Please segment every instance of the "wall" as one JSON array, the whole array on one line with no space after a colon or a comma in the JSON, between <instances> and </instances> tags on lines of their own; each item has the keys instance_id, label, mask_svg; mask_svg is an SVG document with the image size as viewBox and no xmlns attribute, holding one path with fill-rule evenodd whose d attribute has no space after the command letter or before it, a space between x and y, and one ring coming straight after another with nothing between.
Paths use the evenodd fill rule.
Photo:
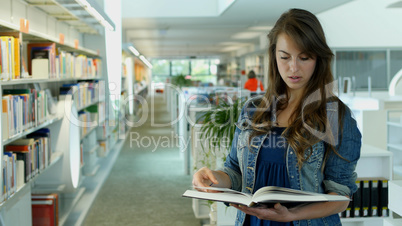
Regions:
<instances>
[{"instance_id":1,"label":"wall","mask_svg":"<svg viewBox=\"0 0 402 226\"><path fill-rule=\"evenodd\" d=\"M402 20L402 8L386 8L390 5L399 1L397 0L356 0L324 12L317 15L323 26L330 48L365 48L388 47L402 47L402 27L400 23Z\"/></svg>"}]
</instances>

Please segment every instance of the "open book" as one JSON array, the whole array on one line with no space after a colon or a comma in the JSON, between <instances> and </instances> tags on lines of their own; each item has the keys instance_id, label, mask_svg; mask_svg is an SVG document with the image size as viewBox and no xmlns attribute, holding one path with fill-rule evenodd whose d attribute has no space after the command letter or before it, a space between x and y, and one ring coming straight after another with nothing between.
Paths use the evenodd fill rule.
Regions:
<instances>
[{"instance_id":1,"label":"open book","mask_svg":"<svg viewBox=\"0 0 402 226\"><path fill-rule=\"evenodd\" d=\"M188 190L181 196L185 197L224 202L245 205L250 207L261 204L270 204L279 203L284 204L288 203L294 205L306 203L316 202L339 201L350 201L350 199L344 196L338 195L333 195L309 192L297 190L292 189L272 186L268 186L259 189L252 195L233 190L232 189L211 187L199 187L197 188L218 191L218 193L203 192L195 190Z\"/></svg>"}]
</instances>

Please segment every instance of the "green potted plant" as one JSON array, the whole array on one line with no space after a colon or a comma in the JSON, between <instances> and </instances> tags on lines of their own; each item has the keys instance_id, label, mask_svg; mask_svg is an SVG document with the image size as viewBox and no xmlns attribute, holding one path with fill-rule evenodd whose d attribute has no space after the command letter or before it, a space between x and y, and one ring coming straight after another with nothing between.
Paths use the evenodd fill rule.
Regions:
<instances>
[{"instance_id":1,"label":"green potted plant","mask_svg":"<svg viewBox=\"0 0 402 226\"><path fill-rule=\"evenodd\" d=\"M196 161L194 163L194 171L198 170L200 167L204 166L213 169L224 163L230 147L231 147L236 127L235 123L240 115L242 106L244 105L245 100L239 98L233 101L225 101L219 100L218 104L210 110L203 112L203 114L197 121L198 125L202 125L198 128L200 134L194 138L199 138L200 149L193 150L193 154ZM212 201L207 201L205 205L209 207L210 212L209 214L211 223L216 222L217 208L217 203Z\"/></svg>"},{"instance_id":2,"label":"green potted plant","mask_svg":"<svg viewBox=\"0 0 402 226\"><path fill-rule=\"evenodd\" d=\"M178 86L180 88L190 86L192 85L192 81L190 79L186 79L185 75L181 74L180 75L174 76L172 79L172 84Z\"/></svg>"},{"instance_id":3,"label":"green potted plant","mask_svg":"<svg viewBox=\"0 0 402 226\"><path fill-rule=\"evenodd\" d=\"M201 146L207 156L212 155L220 157L223 162L226 160L226 156L230 147L231 147L236 127L235 123L240 115L241 109L245 101L240 98L233 101L220 101L215 107L210 110L205 112L199 119L198 122L203 122L200 129L201 133L201 139L206 141L208 148L206 151L202 142Z\"/></svg>"}]
</instances>

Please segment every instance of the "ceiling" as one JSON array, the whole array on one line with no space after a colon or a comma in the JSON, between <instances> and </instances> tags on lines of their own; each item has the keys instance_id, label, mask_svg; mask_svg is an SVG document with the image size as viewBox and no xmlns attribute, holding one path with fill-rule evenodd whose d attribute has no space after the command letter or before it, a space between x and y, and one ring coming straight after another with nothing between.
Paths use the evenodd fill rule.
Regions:
<instances>
[{"instance_id":1,"label":"ceiling","mask_svg":"<svg viewBox=\"0 0 402 226\"><path fill-rule=\"evenodd\" d=\"M202 14L203 8L194 4L196 0L169 0L169 6L166 0L147 0L149 4L142 4L137 0L122 0L122 34L124 43L132 43L139 52L148 58L158 58L221 57L232 53L241 48L247 47L256 49L260 48L260 38L265 38L270 28L283 12L290 8L303 8L317 14L351 1L352 0L333 0L329 1L315 0L286 0L282 1L274 0L237 0L219 15ZM188 3L194 5L190 12Z\"/></svg>"}]
</instances>

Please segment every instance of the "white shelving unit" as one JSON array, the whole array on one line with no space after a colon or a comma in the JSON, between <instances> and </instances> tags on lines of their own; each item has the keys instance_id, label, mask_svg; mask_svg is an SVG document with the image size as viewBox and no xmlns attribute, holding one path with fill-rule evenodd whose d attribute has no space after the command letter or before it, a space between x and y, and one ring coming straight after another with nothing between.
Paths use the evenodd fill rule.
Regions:
<instances>
[{"instance_id":1,"label":"white shelving unit","mask_svg":"<svg viewBox=\"0 0 402 226\"><path fill-rule=\"evenodd\" d=\"M375 179L382 178L391 181L392 179L392 153L391 153L385 149L378 148L374 146L363 144L361 150L361 156L356 167L356 172L358 175L358 179L368 179L372 178ZM356 217L354 218L341 218L342 225L347 226L378 226L383 224L383 220L389 217Z\"/></svg>"},{"instance_id":2,"label":"white shelving unit","mask_svg":"<svg viewBox=\"0 0 402 226\"><path fill-rule=\"evenodd\" d=\"M402 200L401 196L402 192L402 135L402 108L399 110L389 110L387 113L387 124L388 132L387 130L388 140L387 145L388 149L393 155L393 180L389 184L389 209L394 213L391 218L384 221L384 226L393 226L402 225Z\"/></svg>"},{"instance_id":3,"label":"white shelving unit","mask_svg":"<svg viewBox=\"0 0 402 226\"><path fill-rule=\"evenodd\" d=\"M59 101L57 114L48 116L45 121L37 126L30 127L15 135L5 139L0 129L0 156L4 155L4 146L42 128L49 128L51 135L51 144L52 157L49 165L17 190L13 194L0 204L0 225L13 225L20 226L32 225L31 193L43 194L48 193L57 193L59 197L59 225L79 225L83 223L85 217L101 187L106 179L124 143L124 139L118 140L117 132L107 131L107 136L101 138L109 140L108 149L102 157L98 156L98 128L109 123L106 113L113 113L110 107L108 91L108 77L105 73L99 77L75 77L68 75L64 78L37 79L25 78L6 81L0 81L0 95L3 95L3 89L36 89L39 85L40 89L49 89L54 97L59 97L59 88L65 83L92 82L104 81L105 87L101 93L88 104L77 109L82 110L95 105L101 105L100 110L105 112L92 127L88 129L86 134L80 134L77 123L73 125L73 120L69 120L71 115L77 117L77 110L70 104L64 105L65 101ZM65 20L58 20L56 13L63 7L52 0L46 0L37 5L37 1L0 0L0 32L12 32L20 34L23 51L20 53L27 64L26 44L33 42L51 42L56 43L56 48L65 51L96 58L103 58L102 67L102 72L106 73L106 57L97 55L99 51L83 47L93 45L97 48L105 48L106 44L103 28L99 34L89 27L85 28L72 26ZM90 170L84 169L90 165L84 163L84 167L80 167L79 141L96 140L89 149L84 151L96 157L95 166ZM20 26L20 18L29 21L29 29L23 30ZM1 125L4 125L4 119L0 119ZM66 16L70 12L64 8ZM4 180L1 175L0 184ZM101 49L100 53L106 52Z\"/></svg>"}]
</instances>

